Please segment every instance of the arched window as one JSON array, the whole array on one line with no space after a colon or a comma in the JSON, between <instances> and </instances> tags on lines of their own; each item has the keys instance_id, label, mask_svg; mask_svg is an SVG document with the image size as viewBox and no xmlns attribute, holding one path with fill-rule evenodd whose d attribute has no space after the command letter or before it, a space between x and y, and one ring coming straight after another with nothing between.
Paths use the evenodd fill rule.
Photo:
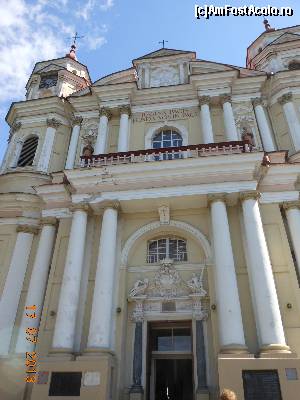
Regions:
<instances>
[{"instance_id":1,"label":"arched window","mask_svg":"<svg viewBox=\"0 0 300 400\"><path fill-rule=\"evenodd\" d=\"M152 147L155 149L165 148L172 147L178 147L182 146L183 142L182 136L176 131L171 129L166 129L159 132L153 137L152 142ZM176 159L180 158L180 153L176 152L172 152L174 153L163 154L160 156L155 156L155 160L157 160L157 161L161 159L165 160Z\"/></svg>"},{"instance_id":2,"label":"arched window","mask_svg":"<svg viewBox=\"0 0 300 400\"><path fill-rule=\"evenodd\" d=\"M167 129L159 132L153 137L152 143L152 147L155 149L169 147L178 147L182 146L183 141L181 136L178 132L171 129Z\"/></svg>"},{"instance_id":3,"label":"arched window","mask_svg":"<svg viewBox=\"0 0 300 400\"><path fill-rule=\"evenodd\" d=\"M289 63L288 68L290 70L300 70L300 62L298 61L293 61Z\"/></svg>"},{"instance_id":4,"label":"arched window","mask_svg":"<svg viewBox=\"0 0 300 400\"><path fill-rule=\"evenodd\" d=\"M148 246L147 263L156 263L164 259L171 259L175 261L187 261L187 254L186 241L183 239L175 237L167 237L163 238L160 238L148 241Z\"/></svg>"},{"instance_id":5,"label":"arched window","mask_svg":"<svg viewBox=\"0 0 300 400\"><path fill-rule=\"evenodd\" d=\"M38 143L38 137L36 136L31 136L25 140L22 146L22 148L18 161L17 165L18 167L31 166L33 162L35 155Z\"/></svg>"}]
</instances>

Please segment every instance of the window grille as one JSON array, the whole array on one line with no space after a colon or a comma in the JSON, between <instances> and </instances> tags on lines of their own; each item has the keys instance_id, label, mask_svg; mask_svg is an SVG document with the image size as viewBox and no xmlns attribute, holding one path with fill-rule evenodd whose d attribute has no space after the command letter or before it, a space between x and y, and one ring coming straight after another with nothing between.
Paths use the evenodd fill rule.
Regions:
<instances>
[{"instance_id":1,"label":"window grille","mask_svg":"<svg viewBox=\"0 0 300 400\"><path fill-rule=\"evenodd\" d=\"M17 165L18 167L31 166L33 162L35 155L38 143L38 137L36 136L32 136L24 141Z\"/></svg>"},{"instance_id":2,"label":"window grille","mask_svg":"<svg viewBox=\"0 0 300 400\"><path fill-rule=\"evenodd\" d=\"M164 259L171 259L175 261L187 261L187 256L186 241L182 239L169 237L168 238L164 238L153 240L148 241L148 248L147 263L156 263Z\"/></svg>"},{"instance_id":3,"label":"window grille","mask_svg":"<svg viewBox=\"0 0 300 400\"><path fill-rule=\"evenodd\" d=\"M183 141L181 135L177 132L171 129L167 129L169 130L165 130L161 131L155 135L152 141L152 147L155 149L165 148L172 147L180 147L183 145ZM175 152L176 153L163 154L163 159L173 159L180 158L180 157L179 153ZM157 157L158 160L159 156L155 156Z\"/></svg>"}]
</instances>

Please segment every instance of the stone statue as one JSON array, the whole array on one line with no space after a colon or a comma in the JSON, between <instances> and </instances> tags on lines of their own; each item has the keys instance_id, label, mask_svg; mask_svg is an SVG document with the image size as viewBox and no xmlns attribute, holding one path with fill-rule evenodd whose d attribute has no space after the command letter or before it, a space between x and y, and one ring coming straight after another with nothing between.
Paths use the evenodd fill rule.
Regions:
<instances>
[{"instance_id":1,"label":"stone statue","mask_svg":"<svg viewBox=\"0 0 300 400\"><path fill-rule=\"evenodd\" d=\"M192 292L192 293L202 295L200 296L204 296L206 295L206 291L203 289L202 284L202 279L200 275L196 275L194 272L192 275L192 277L189 281L185 282L187 283L187 285Z\"/></svg>"},{"instance_id":2,"label":"stone statue","mask_svg":"<svg viewBox=\"0 0 300 400\"><path fill-rule=\"evenodd\" d=\"M134 285L134 287L130 290L129 295L130 298L136 297L139 295L144 295L145 292L149 284L149 280L146 278L143 280L137 280Z\"/></svg>"}]
</instances>

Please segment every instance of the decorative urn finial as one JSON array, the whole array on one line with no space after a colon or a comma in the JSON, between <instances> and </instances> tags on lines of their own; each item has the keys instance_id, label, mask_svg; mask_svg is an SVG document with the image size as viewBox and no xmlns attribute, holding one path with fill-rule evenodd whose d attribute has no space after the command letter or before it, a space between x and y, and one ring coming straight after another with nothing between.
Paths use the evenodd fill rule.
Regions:
<instances>
[{"instance_id":1,"label":"decorative urn finial","mask_svg":"<svg viewBox=\"0 0 300 400\"><path fill-rule=\"evenodd\" d=\"M66 54L66 57L70 58L76 61L77 61L76 52L76 45L74 44L72 44L70 49L69 53Z\"/></svg>"}]
</instances>

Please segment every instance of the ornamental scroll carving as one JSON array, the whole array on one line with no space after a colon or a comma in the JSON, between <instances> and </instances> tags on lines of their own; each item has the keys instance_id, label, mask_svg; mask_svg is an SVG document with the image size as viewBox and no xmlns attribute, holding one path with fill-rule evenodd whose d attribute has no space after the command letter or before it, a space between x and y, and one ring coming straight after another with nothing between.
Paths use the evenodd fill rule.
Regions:
<instances>
[{"instance_id":1,"label":"ornamental scroll carving","mask_svg":"<svg viewBox=\"0 0 300 400\"><path fill-rule=\"evenodd\" d=\"M161 261L161 266L151 281L147 278L137 280L129 292L128 297L128 302L135 302L135 307L132 313L131 318L134 322L143 320L145 312L156 313L160 313L159 303L174 301L176 304L176 310L190 312L196 319L203 319L207 317L207 309L206 305L208 296L206 291L203 286L203 279L204 267L201 268L199 273L193 273L189 280L184 280L176 269L173 264L173 260L167 259Z\"/></svg>"}]
</instances>

